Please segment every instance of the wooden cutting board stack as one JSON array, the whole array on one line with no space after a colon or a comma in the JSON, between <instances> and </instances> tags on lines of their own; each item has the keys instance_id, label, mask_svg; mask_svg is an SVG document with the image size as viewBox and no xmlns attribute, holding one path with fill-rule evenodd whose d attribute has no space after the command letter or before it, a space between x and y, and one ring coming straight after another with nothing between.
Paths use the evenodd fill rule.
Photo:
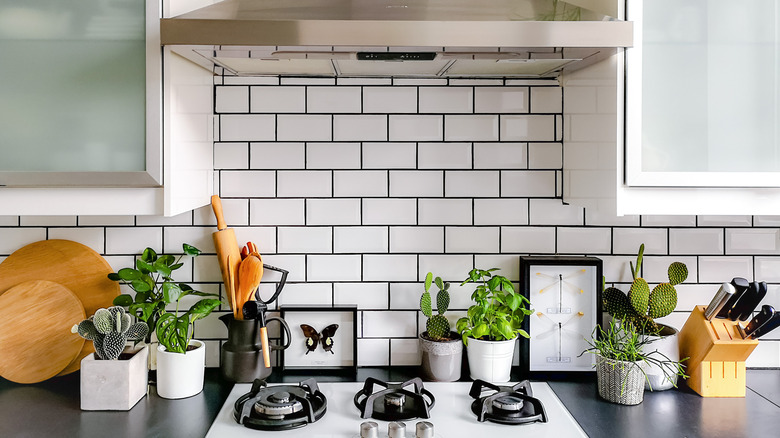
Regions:
<instances>
[{"instance_id":1,"label":"wooden cutting board stack","mask_svg":"<svg viewBox=\"0 0 780 438\"><path fill-rule=\"evenodd\" d=\"M119 284L108 279L107 275L114 271L106 260L91 248L76 242L65 240L47 240L30 244L14 252L0 264L0 365L0 377L19 383L36 383L55 376L68 374L79 369L81 359L94 351L93 344L70 332L71 327L85 318L94 314L97 309L111 306L115 297L119 295Z\"/></svg>"}]
</instances>

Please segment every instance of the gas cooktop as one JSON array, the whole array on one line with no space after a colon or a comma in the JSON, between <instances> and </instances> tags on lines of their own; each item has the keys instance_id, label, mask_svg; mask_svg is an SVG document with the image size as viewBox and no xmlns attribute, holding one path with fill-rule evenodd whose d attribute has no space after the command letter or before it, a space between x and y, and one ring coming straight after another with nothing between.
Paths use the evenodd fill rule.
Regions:
<instances>
[{"instance_id":1,"label":"gas cooktop","mask_svg":"<svg viewBox=\"0 0 780 438\"><path fill-rule=\"evenodd\" d=\"M543 382L531 382L531 389L534 397L544 405L546 421L517 425L496 423L489 421L479 421L472 409L475 400L470 394L473 384L469 382L424 382L424 388L435 396L435 405L429 409L428 418L420 417L403 420L406 425L407 436L413 437L416 423L425 421L433 424L436 438L479 436L504 436L511 433L527 436L556 438L587 437L573 418L547 384ZM379 436L387 436L389 422L374 418L368 420L361 417L361 413L357 406L363 397L359 394L367 388L365 382L317 382L317 386L327 400L327 412L315 421L302 427L288 430L258 431L240 424L235 419L235 402L253 390L252 384L236 384L227 399L207 434L208 438L246 438L271 435L283 437L329 438L351 438L360 436L361 422L372 421L378 423ZM268 388L288 386L280 389L290 390L289 384L268 384Z\"/></svg>"}]
</instances>

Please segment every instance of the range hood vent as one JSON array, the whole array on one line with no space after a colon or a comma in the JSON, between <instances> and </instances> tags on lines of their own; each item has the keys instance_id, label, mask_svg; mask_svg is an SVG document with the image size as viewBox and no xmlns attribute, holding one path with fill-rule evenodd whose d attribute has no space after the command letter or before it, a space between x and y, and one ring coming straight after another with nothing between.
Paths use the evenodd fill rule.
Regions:
<instances>
[{"instance_id":1,"label":"range hood vent","mask_svg":"<svg viewBox=\"0 0 780 438\"><path fill-rule=\"evenodd\" d=\"M604 0L468 0L225 0L213 5L161 21L161 43L177 53L207 68L220 67L225 74L245 76L263 75L353 77L520 77L527 78L554 77L565 71L575 70L612 55L618 50L633 45L633 25L572 4L607 4Z\"/></svg>"}]
</instances>

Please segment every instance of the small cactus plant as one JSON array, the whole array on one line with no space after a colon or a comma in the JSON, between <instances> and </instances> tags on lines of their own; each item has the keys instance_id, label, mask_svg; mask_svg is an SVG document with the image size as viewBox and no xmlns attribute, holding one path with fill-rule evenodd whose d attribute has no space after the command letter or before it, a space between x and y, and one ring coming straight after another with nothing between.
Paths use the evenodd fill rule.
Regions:
<instances>
[{"instance_id":1,"label":"small cactus plant","mask_svg":"<svg viewBox=\"0 0 780 438\"><path fill-rule=\"evenodd\" d=\"M688 273L687 265L680 262L673 262L668 269L669 282L659 284L651 290L646 281L639 276L643 258L644 243L639 248L636 264L630 263L633 280L632 284L627 295L615 287L605 288L603 293L604 309L615 318L623 320L635 326L644 333L657 333L660 329L654 319L669 315L677 306L677 292L674 286L681 283L687 279Z\"/></svg>"},{"instance_id":2,"label":"small cactus plant","mask_svg":"<svg viewBox=\"0 0 780 438\"><path fill-rule=\"evenodd\" d=\"M97 358L101 360L117 360L128 341L139 341L145 338L149 328L145 322L132 323L132 317L120 306L113 306L106 309L102 308L97 310L94 315L73 326L72 331L87 340L93 341Z\"/></svg>"},{"instance_id":3,"label":"small cactus plant","mask_svg":"<svg viewBox=\"0 0 780 438\"><path fill-rule=\"evenodd\" d=\"M428 319L426 323L426 328L428 336L431 340L438 341L444 338L449 338L451 328L448 320L444 315L449 306L450 298L448 290L450 286L450 282L443 282L439 276L433 279L433 275L430 271L425 278L425 289L420 301L420 307L423 313ZM440 289L436 296L437 310L437 314L433 314L432 301L432 297L429 291L433 282Z\"/></svg>"}]
</instances>

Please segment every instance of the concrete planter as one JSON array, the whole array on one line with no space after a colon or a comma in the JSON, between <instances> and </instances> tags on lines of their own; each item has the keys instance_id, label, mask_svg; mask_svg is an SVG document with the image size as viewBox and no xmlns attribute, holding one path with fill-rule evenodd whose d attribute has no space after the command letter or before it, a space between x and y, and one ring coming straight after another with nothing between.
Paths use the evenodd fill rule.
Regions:
<instances>
[{"instance_id":1,"label":"concrete planter","mask_svg":"<svg viewBox=\"0 0 780 438\"><path fill-rule=\"evenodd\" d=\"M680 359L679 350L678 330L672 327L664 325L660 325L662 328L658 336L644 336L650 340L650 343L644 346L643 350L648 356L661 361L669 360L677 362ZM671 364L658 365L643 363L642 367L647 376L645 383L645 389L654 391L670 389L676 385L677 381L676 368Z\"/></svg>"},{"instance_id":2,"label":"concrete planter","mask_svg":"<svg viewBox=\"0 0 780 438\"><path fill-rule=\"evenodd\" d=\"M158 345L157 364L157 392L160 397L170 399L179 399L193 396L203 391L205 366L205 344L198 340L191 340L189 345L198 347L183 354L179 353L168 352L163 345Z\"/></svg>"},{"instance_id":3,"label":"concrete planter","mask_svg":"<svg viewBox=\"0 0 780 438\"><path fill-rule=\"evenodd\" d=\"M636 405L643 401L645 377L641 367L641 362L629 362L610 359L605 358L601 355L597 355L597 383L599 396L608 401L613 403L625 405Z\"/></svg>"},{"instance_id":4,"label":"concrete planter","mask_svg":"<svg viewBox=\"0 0 780 438\"><path fill-rule=\"evenodd\" d=\"M461 377L461 372L463 345L462 340L457 333L453 332L449 335L454 338L450 340L434 341L427 338L427 332L423 332L419 337L420 344L422 355L422 369L425 380L449 382L456 381Z\"/></svg>"},{"instance_id":5,"label":"concrete planter","mask_svg":"<svg viewBox=\"0 0 780 438\"><path fill-rule=\"evenodd\" d=\"M509 382L513 356L517 338L501 341L490 341L468 338L467 354L470 372L470 377L474 380L479 379L493 383Z\"/></svg>"},{"instance_id":6,"label":"concrete planter","mask_svg":"<svg viewBox=\"0 0 780 438\"><path fill-rule=\"evenodd\" d=\"M149 350L147 346L143 346L130 358L126 360L96 360L94 353L82 359L80 375L80 406L82 410L108 410L125 411L129 410L147 393L148 367L147 363ZM123 353L130 353L134 351L128 348Z\"/></svg>"}]
</instances>

